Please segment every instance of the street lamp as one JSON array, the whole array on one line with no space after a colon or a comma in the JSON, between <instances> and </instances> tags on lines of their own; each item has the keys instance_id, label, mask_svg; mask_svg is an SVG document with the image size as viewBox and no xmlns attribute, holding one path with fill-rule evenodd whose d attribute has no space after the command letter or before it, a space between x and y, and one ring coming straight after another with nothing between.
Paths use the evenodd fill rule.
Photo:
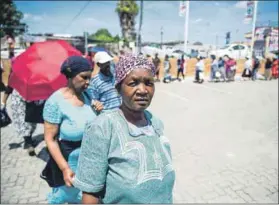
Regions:
<instances>
[{"instance_id":1,"label":"street lamp","mask_svg":"<svg viewBox=\"0 0 279 205\"><path fill-rule=\"evenodd\" d=\"M163 27L161 25L161 48L162 50L163 42Z\"/></svg>"}]
</instances>

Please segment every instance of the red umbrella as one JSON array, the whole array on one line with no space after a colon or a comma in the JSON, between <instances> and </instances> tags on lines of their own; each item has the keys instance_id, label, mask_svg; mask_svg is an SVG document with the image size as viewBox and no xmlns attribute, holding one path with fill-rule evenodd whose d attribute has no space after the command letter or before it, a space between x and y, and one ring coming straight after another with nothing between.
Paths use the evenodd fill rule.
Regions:
<instances>
[{"instance_id":1,"label":"red umbrella","mask_svg":"<svg viewBox=\"0 0 279 205\"><path fill-rule=\"evenodd\" d=\"M17 90L25 100L29 101L40 100L44 100L48 98L51 94L60 88L66 86L67 82L65 76L60 73L60 67L64 61L66 59L70 56L79 55L77 56L82 56L81 52L77 50L65 41L59 40L57 41L51 41L41 42L35 43L24 52L15 59L12 65L12 73L9 80L9 85L13 88Z\"/></svg>"}]
</instances>

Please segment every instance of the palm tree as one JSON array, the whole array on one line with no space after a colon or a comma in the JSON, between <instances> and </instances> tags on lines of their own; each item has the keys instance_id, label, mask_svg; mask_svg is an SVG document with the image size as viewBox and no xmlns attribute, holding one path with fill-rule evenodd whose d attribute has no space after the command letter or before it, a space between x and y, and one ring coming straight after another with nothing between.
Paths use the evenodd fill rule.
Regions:
<instances>
[{"instance_id":1,"label":"palm tree","mask_svg":"<svg viewBox=\"0 0 279 205\"><path fill-rule=\"evenodd\" d=\"M120 21L120 25L122 30L122 37L123 37L125 42L135 41L136 36L135 27L135 17L137 16L139 9L137 4L135 0L119 0L119 2L117 4L116 12L118 13Z\"/></svg>"}]
</instances>

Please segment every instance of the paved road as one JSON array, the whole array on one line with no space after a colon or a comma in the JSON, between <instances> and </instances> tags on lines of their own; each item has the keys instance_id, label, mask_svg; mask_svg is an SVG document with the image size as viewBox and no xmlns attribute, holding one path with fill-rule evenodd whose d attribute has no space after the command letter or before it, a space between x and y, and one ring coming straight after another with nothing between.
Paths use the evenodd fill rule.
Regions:
<instances>
[{"instance_id":1,"label":"paved road","mask_svg":"<svg viewBox=\"0 0 279 205\"><path fill-rule=\"evenodd\" d=\"M181 202L190 203L200 202L217 203L242 203L278 203L278 81L270 81L223 83L207 83L200 85L192 83L189 78L183 83L157 84L155 97L150 109L165 122L165 134L171 141L174 165L177 178L174 193L174 200L177 204ZM1 130L1 203L46 203L45 196L50 189L45 182L39 178L39 174L43 167L47 158L42 139L42 126L37 127L35 139L40 142L36 149L38 157L30 157L20 148L22 139L18 139L11 126Z\"/></svg>"}]
</instances>

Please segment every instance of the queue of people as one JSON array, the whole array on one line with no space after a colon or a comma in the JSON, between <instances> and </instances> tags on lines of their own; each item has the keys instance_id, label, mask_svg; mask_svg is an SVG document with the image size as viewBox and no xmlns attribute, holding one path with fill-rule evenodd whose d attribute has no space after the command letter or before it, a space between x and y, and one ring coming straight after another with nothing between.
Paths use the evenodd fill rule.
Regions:
<instances>
[{"instance_id":1,"label":"queue of people","mask_svg":"<svg viewBox=\"0 0 279 205\"><path fill-rule=\"evenodd\" d=\"M161 120L146 110L152 101L155 90L155 78L158 67L142 55L124 54L120 56L118 63L114 64L112 56L105 52L97 52L94 56L94 62L100 69L99 74L93 75L92 58L85 58L81 56L72 56L67 58L61 66L60 72L67 78L67 85L52 93L50 97L43 102L44 138L50 158L41 173L40 177L47 182L51 189L47 197L49 204L77 203L173 203L172 193L175 179L175 174L172 163L170 143L164 134L164 126ZM36 155L32 139L32 134L37 124L25 122L25 106L28 102L14 89L10 92L13 109L12 122L19 134L33 150L31 156Z\"/></svg>"},{"instance_id":2,"label":"queue of people","mask_svg":"<svg viewBox=\"0 0 279 205\"><path fill-rule=\"evenodd\" d=\"M210 67L209 82L214 82L218 81L227 82L231 82L235 81L236 77L237 69L237 63L235 59L228 55L223 56L218 58L214 55L210 55ZM184 82L187 64L187 62L184 57L184 55L177 59L176 68L177 66L177 71L176 78L173 78L170 72L172 64L170 63L170 59L168 55L166 55L162 63L163 67L163 83L169 83L175 81ZM243 71L241 75L242 79L250 79L254 81L258 79L258 72L260 68L261 64L259 59L254 56L251 58L247 55L244 65ZM265 60L265 67L264 76L265 80L278 79L278 57L267 57ZM200 83L204 83L205 58L201 56L197 56L196 59L194 79L194 82ZM161 61L158 57L158 54L155 54L155 58L153 58L153 62L155 66L156 70L156 82L160 82L159 74ZM180 78L182 75L182 81Z\"/></svg>"}]
</instances>

